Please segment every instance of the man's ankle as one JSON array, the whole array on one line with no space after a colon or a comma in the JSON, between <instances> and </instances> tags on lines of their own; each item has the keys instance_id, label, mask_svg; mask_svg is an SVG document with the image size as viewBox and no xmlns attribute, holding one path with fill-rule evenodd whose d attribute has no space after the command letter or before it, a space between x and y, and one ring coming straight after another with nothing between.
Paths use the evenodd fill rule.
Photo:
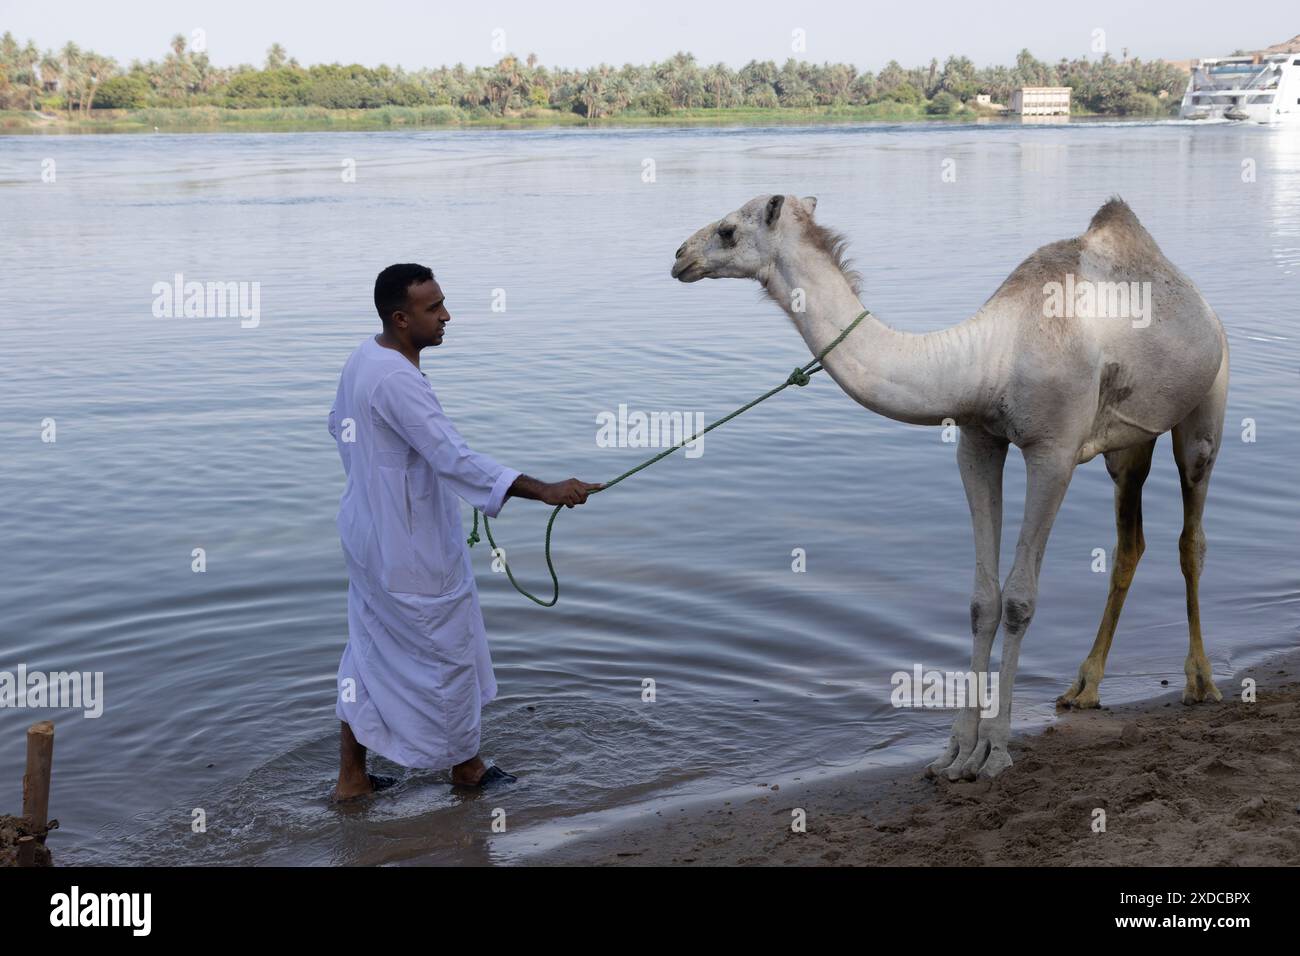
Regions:
<instances>
[{"instance_id":1,"label":"man's ankle","mask_svg":"<svg viewBox=\"0 0 1300 956\"><path fill-rule=\"evenodd\" d=\"M486 766L478 755L453 767L451 773L453 780L472 783L476 782L486 770Z\"/></svg>"}]
</instances>

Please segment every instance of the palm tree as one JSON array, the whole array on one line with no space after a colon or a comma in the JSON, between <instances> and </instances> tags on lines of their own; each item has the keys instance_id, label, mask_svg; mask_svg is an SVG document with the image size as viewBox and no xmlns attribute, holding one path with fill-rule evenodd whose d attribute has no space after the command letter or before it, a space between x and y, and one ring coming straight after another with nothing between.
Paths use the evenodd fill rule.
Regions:
<instances>
[{"instance_id":1,"label":"palm tree","mask_svg":"<svg viewBox=\"0 0 1300 956\"><path fill-rule=\"evenodd\" d=\"M592 68L588 70L584 77L578 93L578 99L585 107L587 120L593 120L599 118L603 98L607 67L603 65L599 68Z\"/></svg>"},{"instance_id":2,"label":"palm tree","mask_svg":"<svg viewBox=\"0 0 1300 956\"><path fill-rule=\"evenodd\" d=\"M91 52L87 56L86 68L87 84L83 92L84 100L80 107L84 115L93 108L93 101L99 86L117 71L117 62L109 57Z\"/></svg>"},{"instance_id":3,"label":"palm tree","mask_svg":"<svg viewBox=\"0 0 1300 956\"><path fill-rule=\"evenodd\" d=\"M523 78L517 59L512 55L507 55L490 71L487 82L488 96L493 109L503 115L513 95L523 82Z\"/></svg>"},{"instance_id":4,"label":"palm tree","mask_svg":"<svg viewBox=\"0 0 1300 956\"><path fill-rule=\"evenodd\" d=\"M732 80L730 72L725 63L720 62L715 64L706 71L704 81L713 93L715 108L725 108L730 102L729 90Z\"/></svg>"},{"instance_id":5,"label":"palm tree","mask_svg":"<svg viewBox=\"0 0 1300 956\"><path fill-rule=\"evenodd\" d=\"M61 78L64 94L64 104L65 108L70 118L73 100L79 93L83 80L83 57L80 49L74 42L67 42L60 53Z\"/></svg>"},{"instance_id":6,"label":"palm tree","mask_svg":"<svg viewBox=\"0 0 1300 956\"><path fill-rule=\"evenodd\" d=\"M171 51L161 66L159 80L162 94L168 99L179 101L186 99L188 94L197 84L196 70L186 49L186 38L178 33L170 40Z\"/></svg>"},{"instance_id":7,"label":"palm tree","mask_svg":"<svg viewBox=\"0 0 1300 956\"><path fill-rule=\"evenodd\" d=\"M605 93L605 101L611 114L617 114L630 105L632 97L632 85L624 75L618 75L609 80Z\"/></svg>"},{"instance_id":8,"label":"palm tree","mask_svg":"<svg viewBox=\"0 0 1300 956\"><path fill-rule=\"evenodd\" d=\"M265 69L269 70L282 68L285 64L287 60L287 52L283 46L275 41L266 53Z\"/></svg>"},{"instance_id":9,"label":"palm tree","mask_svg":"<svg viewBox=\"0 0 1300 956\"><path fill-rule=\"evenodd\" d=\"M62 62L56 55L47 51L39 62L40 86L43 91L55 91L60 89L64 84Z\"/></svg>"}]
</instances>

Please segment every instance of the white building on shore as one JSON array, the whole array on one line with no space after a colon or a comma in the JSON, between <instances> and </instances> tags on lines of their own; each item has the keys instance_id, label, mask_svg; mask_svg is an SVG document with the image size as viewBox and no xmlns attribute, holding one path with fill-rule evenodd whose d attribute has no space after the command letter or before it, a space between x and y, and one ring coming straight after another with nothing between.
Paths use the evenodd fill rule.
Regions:
<instances>
[{"instance_id":1,"label":"white building on shore","mask_svg":"<svg viewBox=\"0 0 1300 956\"><path fill-rule=\"evenodd\" d=\"M1009 113L1030 116L1069 115L1071 89L1067 87L1022 87L1012 92Z\"/></svg>"}]
</instances>

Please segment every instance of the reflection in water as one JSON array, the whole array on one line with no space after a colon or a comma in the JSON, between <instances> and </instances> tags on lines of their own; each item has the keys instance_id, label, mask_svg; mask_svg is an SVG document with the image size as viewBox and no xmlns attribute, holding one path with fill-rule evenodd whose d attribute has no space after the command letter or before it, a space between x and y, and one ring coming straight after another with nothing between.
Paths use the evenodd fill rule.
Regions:
<instances>
[{"instance_id":1,"label":"reflection in water","mask_svg":"<svg viewBox=\"0 0 1300 956\"><path fill-rule=\"evenodd\" d=\"M1261 205L1268 217L1266 234L1271 240L1273 255L1283 275L1294 277L1300 264L1300 218L1295 211L1300 208L1300 178L1295 174L1300 168L1300 129L1292 127L1270 130L1270 135L1262 138L1262 163L1256 163L1256 183L1268 193L1268 201ZM1287 333L1293 333L1295 328L1288 328Z\"/></svg>"}]
</instances>

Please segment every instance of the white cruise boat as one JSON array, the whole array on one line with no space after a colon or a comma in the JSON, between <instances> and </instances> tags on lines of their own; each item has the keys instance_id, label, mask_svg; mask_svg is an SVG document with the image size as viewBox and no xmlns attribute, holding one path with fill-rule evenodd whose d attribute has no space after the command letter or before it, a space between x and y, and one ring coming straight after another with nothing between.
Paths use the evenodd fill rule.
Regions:
<instances>
[{"instance_id":1,"label":"white cruise boat","mask_svg":"<svg viewBox=\"0 0 1300 956\"><path fill-rule=\"evenodd\" d=\"M1193 61L1190 78L1181 105L1180 116L1185 119L1209 119L1252 122L1268 124L1300 124L1300 50L1294 52L1262 53Z\"/></svg>"}]
</instances>

